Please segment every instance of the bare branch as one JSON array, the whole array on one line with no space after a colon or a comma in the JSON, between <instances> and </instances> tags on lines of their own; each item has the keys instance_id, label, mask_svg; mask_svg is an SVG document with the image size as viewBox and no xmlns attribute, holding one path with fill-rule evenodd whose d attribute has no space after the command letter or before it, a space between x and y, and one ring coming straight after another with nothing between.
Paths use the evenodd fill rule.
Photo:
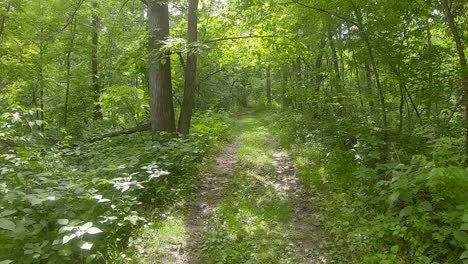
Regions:
<instances>
[{"instance_id":1,"label":"bare branch","mask_svg":"<svg viewBox=\"0 0 468 264\"><path fill-rule=\"evenodd\" d=\"M361 28L361 26L356 22L351 19L344 16L331 11L326 10L321 8L316 7L301 3L299 0L292 0L292 2L301 6L317 11L327 14L333 17L336 17L343 20L343 21L348 22L358 27L359 28Z\"/></svg>"},{"instance_id":2,"label":"bare branch","mask_svg":"<svg viewBox=\"0 0 468 264\"><path fill-rule=\"evenodd\" d=\"M80 0L80 1L72 14L71 17L69 17L67 22L63 28L60 30L63 31L73 22L78 11L81 7L85 0Z\"/></svg>"},{"instance_id":3,"label":"bare branch","mask_svg":"<svg viewBox=\"0 0 468 264\"><path fill-rule=\"evenodd\" d=\"M224 41L231 40L247 39L252 38L287 38L288 36L267 35L261 36L263 35L251 35L247 36L230 37L215 39L211 40L203 41L203 43L208 43Z\"/></svg>"},{"instance_id":4,"label":"bare branch","mask_svg":"<svg viewBox=\"0 0 468 264\"><path fill-rule=\"evenodd\" d=\"M462 104L464 97L463 93L458 99L456 103L452 108L452 110L448 116L447 115L447 120L450 121L453 117L454 115L457 111L459 107Z\"/></svg>"}]
</instances>

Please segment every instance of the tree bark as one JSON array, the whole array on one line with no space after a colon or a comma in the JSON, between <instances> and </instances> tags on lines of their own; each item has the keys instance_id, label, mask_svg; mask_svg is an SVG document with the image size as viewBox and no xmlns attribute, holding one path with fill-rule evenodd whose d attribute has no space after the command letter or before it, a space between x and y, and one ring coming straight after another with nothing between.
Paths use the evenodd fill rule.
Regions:
<instances>
[{"instance_id":1,"label":"tree bark","mask_svg":"<svg viewBox=\"0 0 468 264\"><path fill-rule=\"evenodd\" d=\"M151 129L151 124L146 124L142 125L119 131L117 131L102 135L91 139L90 142L95 142L103 139L106 138L114 137L122 135L131 134L135 133L140 132L146 131Z\"/></svg>"},{"instance_id":2,"label":"tree bark","mask_svg":"<svg viewBox=\"0 0 468 264\"><path fill-rule=\"evenodd\" d=\"M321 70L323 58L323 51L326 45L326 34L324 33L321 38L318 56L317 57L315 61L315 81L316 89L314 89L318 92L320 91L320 87L323 80L323 75L321 74Z\"/></svg>"},{"instance_id":3,"label":"tree bark","mask_svg":"<svg viewBox=\"0 0 468 264\"><path fill-rule=\"evenodd\" d=\"M268 105L271 105L272 100L271 85L271 68L269 65L266 70L266 89L267 101Z\"/></svg>"},{"instance_id":4,"label":"tree bark","mask_svg":"<svg viewBox=\"0 0 468 264\"><path fill-rule=\"evenodd\" d=\"M460 34L451 10L446 0L440 0L445 12L447 21L452 33L453 38L456 45L458 55L460 64L462 81L462 93L464 98L465 112L465 151L468 155L468 71L466 59L464 51L464 48Z\"/></svg>"},{"instance_id":5,"label":"tree bark","mask_svg":"<svg viewBox=\"0 0 468 264\"><path fill-rule=\"evenodd\" d=\"M1 18L0 27L0 40L2 36L4 31L6 20L7 19L6 15ZM9 3L8 3L6 11L7 15L10 12L11 8L11 4Z\"/></svg>"},{"instance_id":6,"label":"tree bark","mask_svg":"<svg viewBox=\"0 0 468 264\"><path fill-rule=\"evenodd\" d=\"M388 149L389 139L387 130L388 126L386 106L383 88L381 84L380 79L379 71L377 65L376 59L374 57L374 53L367 33L364 27L362 15L360 10L356 7L352 1L351 2L354 8L357 20L357 25L360 30L361 36L363 40L367 50L370 62L374 75L378 93L378 97L380 102L381 108L381 113L383 136L383 141L384 141L381 158L382 160L386 160L388 155Z\"/></svg>"},{"instance_id":7,"label":"tree bark","mask_svg":"<svg viewBox=\"0 0 468 264\"><path fill-rule=\"evenodd\" d=\"M178 132L182 134L188 134L190 129L192 114L194 106L195 96L195 92L197 77L197 57L196 53L190 50L191 49L190 45L197 42L198 29L197 31L198 18L197 13L199 0L189 0L188 17L188 41L189 51L187 57L187 64L185 70L185 83L183 99L179 121Z\"/></svg>"},{"instance_id":8,"label":"tree bark","mask_svg":"<svg viewBox=\"0 0 468 264\"><path fill-rule=\"evenodd\" d=\"M341 92L340 82L340 73L338 59L335 45L333 37L333 34L331 26L328 26L327 32L328 34L328 38L329 46L331 51L333 67L335 75L335 76L332 81L333 84L337 86L336 89L339 92Z\"/></svg>"},{"instance_id":9,"label":"tree bark","mask_svg":"<svg viewBox=\"0 0 468 264\"><path fill-rule=\"evenodd\" d=\"M150 118L153 132L161 131L172 132L176 131L173 101L171 70L170 53L162 50L163 46L163 41L169 37L169 13L167 0L152 0L148 2L149 40L150 61L149 72Z\"/></svg>"},{"instance_id":10,"label":"tree bark","mask_svg":"<svg viewBox=\"0 0 468 264\"><path fill-rule=\"evenodd\" d=\"M67 127L68 121L69 98L71 81L71 56L74 45L75 34L76 28L76 21L75 24L73 21L70 23L74 23L72 31L71 29L71 36L69 45L66 56L66 65L67 69L66 84L65 98L64 111L64 126Z\"/></svg>"},{"instance_id":11,"label":"tree bark","mask_svg":"<svg viewBox=\"0 0 468 264\"><path fill-rule=\"evenodd\" d=\"M94 91L94 117L97 121L97 119L102 119L103 117L101 110L101 107L99 103L100 98L101 94L101 89L99 79L98 53L99 37L99 18L96 13L97 11L95 10L93 15L92 22L93 33L92 38L92 83ZM98 3L93 1L93 8L96 9L98 8Z\"/></svg>"}]
</instances>

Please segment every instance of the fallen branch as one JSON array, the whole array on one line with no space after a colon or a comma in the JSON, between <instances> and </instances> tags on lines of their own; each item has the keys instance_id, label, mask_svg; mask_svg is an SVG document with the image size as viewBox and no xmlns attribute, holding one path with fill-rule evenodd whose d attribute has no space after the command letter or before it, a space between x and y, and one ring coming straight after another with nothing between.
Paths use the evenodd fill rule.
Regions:
<instances>
[{"instance_id":1,"label":"fallen branch","mask_svg":"<svg viewBox=\"0 0 468 264\"><path fill-rule=\"evenodd\" d=\"M107 138L114 137L122 135L131 134L145 131L150 130L151 126L150 124L146 124L138 126L123 130L113 132L96 137L91 139L90 142L94 142Z\"/></svg>"}]
</instances>

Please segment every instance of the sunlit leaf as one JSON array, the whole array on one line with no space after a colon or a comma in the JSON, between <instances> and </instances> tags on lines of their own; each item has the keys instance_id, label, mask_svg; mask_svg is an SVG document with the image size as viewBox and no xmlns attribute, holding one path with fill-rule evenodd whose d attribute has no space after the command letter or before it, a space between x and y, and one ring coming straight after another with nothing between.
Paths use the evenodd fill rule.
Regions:
<instances>
[{"instance_id":1,"label":"sunlit leaf","mask_svg":"<svg viewBox=\"0 0 468 264\"><path fill-rule=\"evenodd\" d=\"M67 243L71 240L75 238L76 236L75 234L71 234L69 235L65 235L62 240L62 244L66 244Z\"/></svg>"},{"instance_id":2,"label":"sunlit leaf","mask_svg":"<svg viewBox=\"0 0 468 264\"><path fill-rule=\"evenodd\" d=\"M58 224L62 225L66 225L70 222L69 221L68 219L59 219L57 222Z\"/></svg>"},{"instance_id":3,"label":"sunlit leaf","mask_svg":"<svg viewBox=\"0 0 468 264\"><path fill-rule=\"evenodd\" d=\"M103 232L103 231L96 227L92 227L88 229L87 228L86 233L91 234L97 234Z\"/></svg>"},{"instance_id":4,"label":"sunlit leaf","mask_svg":"<svg viewBox=\"0 0 468 264\"><path fill-rule=\"evenodd\" d=\"M7 230L14 231L15 231L16 226L14 222L11 221L6 219L0 218L0 228Z\"/></svg>"},{"instance_id":5,"label":"sunlit leaf","mask_svg":"<svg viewBox=\"0 0 468 264\"><path fill-rule=\"evenodd\" d=\"M92 248L93 244L94 243L83 241L82 241L79 246L80 246L81 249L86 250L90 250Z\"/></svg>"}]
</instances>

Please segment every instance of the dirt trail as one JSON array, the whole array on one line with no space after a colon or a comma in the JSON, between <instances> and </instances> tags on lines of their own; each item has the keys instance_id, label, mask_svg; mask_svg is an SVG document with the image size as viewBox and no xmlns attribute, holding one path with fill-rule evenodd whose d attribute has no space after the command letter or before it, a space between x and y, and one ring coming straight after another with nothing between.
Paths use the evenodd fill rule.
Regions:
<instances>
[{"instance_id":1,"label":"dirt trail","mask_svg":"<svg viewBox=\"0 0 468 264\"><path fill-rule=\"evenodd\" d=\"M175 245L172 250L160 259L157 263L166 264L196 264L203 242L203 236L208 226L208 219L216 209L217 203L221 195L221 191L228 180L229 176L233 174L237 161L237 151L240 144L240 138L238 137L226 144L221 152L216 159L213 170L204 176L203 180L194 199L189 205L190 208L186 214L184 221L188 239L182 244Z\"/></svg>"},{"instance_id":2,"label":"dirt trail","mask_svg":"<svg viewBox=\"0 0 468 264\"><path fill-rule=\"evenodd\" d=\"M321 231L317 226L320 215L310 208L310 201L315 198L307 195L303 192L303 186L297 178L295 174L295 169L287 153L281 152L276 152L272 155L274 159L272 163L275 169L277 178L275 184L287 193L292 206L293 220L291 228L292 242L294 245L299 258L305 263L310 264L318 264L327 263L327 260L320 253L315 251L321 241L317 241L323 236L319 235Z\"/></svg>"},{"instance_id":3,"label":"dirt trail","mask_svg":"<svg viewBox=\"0 0 468 264\"><path fill-rule=\"evenodd\" d=\"M226 144L221 154L216 158L214 170L210 174L205 177L204 181L199 190L199 194L197 198L193 203L191 208L188 213L185 222L189 234L189 238L187 241L188 257L185 263L192 264L198 263L197 260L201 249L203 236L207 230L209 217L210 217L216 208L217 203L220 197L221 191L228 180L229 176L233 174L237 161L237 152L241 139L238 137L231 142Z\"/></svg>"}]
</instances>

